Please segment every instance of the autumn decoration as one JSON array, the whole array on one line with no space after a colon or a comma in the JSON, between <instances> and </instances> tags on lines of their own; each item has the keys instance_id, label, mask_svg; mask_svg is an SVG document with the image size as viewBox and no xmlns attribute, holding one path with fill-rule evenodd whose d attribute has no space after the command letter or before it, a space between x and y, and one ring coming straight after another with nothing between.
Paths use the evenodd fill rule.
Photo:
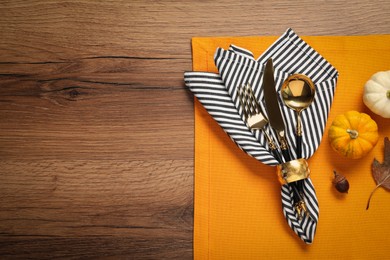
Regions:
<instances>
[{"instance_id":1,"label":"autumn decoration","mask_svg":"<svg viewBox=\"0 0 390 260\"><path fill-rule=\"evenodd\" d=\"M366 209L368 209L369 208L371 199L375 191L380 187L382 187L390 191L390 142L388 137L385 137L384 142L384 159L383 163L379 163L379 161L375 159L373 161L372 166L371 164L372 174L374 179L377 185L371 193L368 200Z\"/></svg>"},{"instance_id":2,"label":"autumn decoration","mask_svg":"<svg viewBox=\"0 0 390 260\"><path fill-rule=\"evenodd\" d=\"M361 158L369 153L373 149L377 142L379 137L378 132L378 127L376 123L369 115L355 111L350 111L336 116L329 129L328 134L330 145L335 151L345 157L353 159Z\"/></svg>"}]
</instances>

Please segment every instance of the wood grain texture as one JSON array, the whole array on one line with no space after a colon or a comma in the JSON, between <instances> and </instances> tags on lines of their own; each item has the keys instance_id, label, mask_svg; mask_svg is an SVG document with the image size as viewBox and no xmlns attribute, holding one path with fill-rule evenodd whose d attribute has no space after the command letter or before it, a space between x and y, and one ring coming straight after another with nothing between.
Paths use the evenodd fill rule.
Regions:
<instances>
[{"instance_id":1,"label":"wood grain texture","mask_svg":"<svg viewBox=\"0 0 390 260\"><path fill-rule=\"evenodd\" d=\"M300 35L353 35L390 33L390 7L387 0L337 1L308 1L292 2L287 0L267 1L136 1L61 1L57 0L37 1L0 1L0 255L4 257L37 258L41 259L59 257L73 258L104 257L139 259L192 259L193 189L193 98L183 84L183 72L191 69L191 36L208 36L280 35L289 26Z\"/></svg>"}]
</instances>

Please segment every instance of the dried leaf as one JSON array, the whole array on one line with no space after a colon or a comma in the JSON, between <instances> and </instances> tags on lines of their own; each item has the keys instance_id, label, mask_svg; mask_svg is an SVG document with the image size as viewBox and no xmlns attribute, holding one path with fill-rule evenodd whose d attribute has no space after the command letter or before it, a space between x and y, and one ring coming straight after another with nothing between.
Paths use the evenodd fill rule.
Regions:
<instances>
[{"instance_id":1,"label":"dried leaf","mask_svg":"<svg viewBox=\"0 0 390 260\"><path fill-rule=\"evenodd\" d=\"M369 197L366 209L366 211L369 207L370 201L372 196L377 189L377 188L382 187L388 190L390 190L390 142L388 137L385 137L384 142L384 161L382 164L378 162L375 158L372 164L372 172L375 182L376 180L377 185L371 193Z\"/></svg>"}]
</instances>

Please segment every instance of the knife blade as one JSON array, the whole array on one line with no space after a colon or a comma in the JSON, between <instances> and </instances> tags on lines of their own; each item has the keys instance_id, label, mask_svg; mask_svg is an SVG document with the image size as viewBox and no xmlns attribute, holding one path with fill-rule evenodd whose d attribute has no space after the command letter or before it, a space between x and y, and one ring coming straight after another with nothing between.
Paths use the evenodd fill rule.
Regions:
<instances>
[{"instance_id":1,"label":"knife blade","mask_svg":"<svg viewBox=\"0 0 390 260\"><path fill-rule=\"evenodd\" d=\"M283 156L286 161L290 161L291 158L287 142L285 135L285 126L282 114L279 105L277 93L275 88L274 71L273 63L272 58L267 60L264 72L263 79L263 85L265 102L265 106L267 110L268 118L270 126L275 129L278 135L280 146Z\"/></svg>"}]
</instances>

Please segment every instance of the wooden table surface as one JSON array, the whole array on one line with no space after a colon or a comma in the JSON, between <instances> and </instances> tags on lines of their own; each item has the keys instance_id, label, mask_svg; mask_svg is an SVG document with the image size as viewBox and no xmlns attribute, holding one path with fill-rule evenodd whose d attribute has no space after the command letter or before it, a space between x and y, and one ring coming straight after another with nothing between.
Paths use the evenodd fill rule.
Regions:
<instances>
[{"instance_id":1,"label":"wooden table surface","mask_svg":"<svg viewBox=\"0 0 390 260\"><path fill-rule=\"evenodd\" d=\"M256 1L143 1L137 0L121 1L53 0L41 1L1 0L0 8L0 256L43 259L56 257L77 258L106 257L134 259L192 259L194 142L193 95L184 87L183 72L191 69L191 36L208 36L281 35L289 26L299 35L354 35L390 33L390 6L388 0L334 1Z\"/></svg>"}]
</instances>

